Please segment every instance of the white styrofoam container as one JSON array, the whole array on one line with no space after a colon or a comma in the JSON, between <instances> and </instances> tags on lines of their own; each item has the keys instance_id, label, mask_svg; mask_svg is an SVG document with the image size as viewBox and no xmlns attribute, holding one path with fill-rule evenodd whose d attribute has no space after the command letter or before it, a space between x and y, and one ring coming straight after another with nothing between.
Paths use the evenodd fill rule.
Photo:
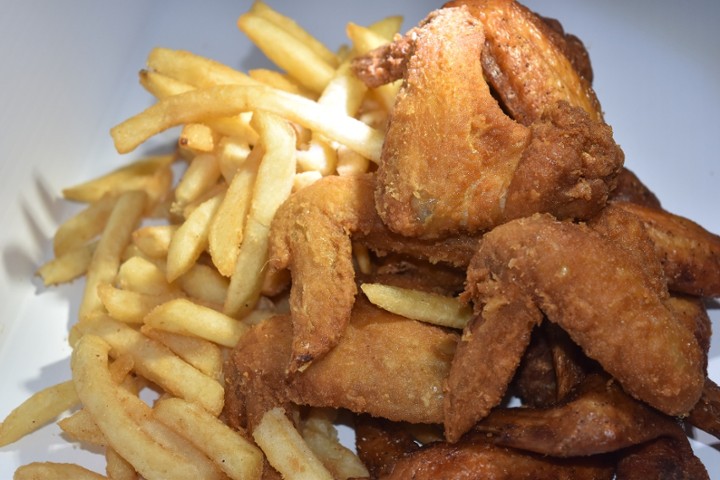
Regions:
<instances>
[{"instance_id":1,"label":"white styrofoam container","mask_svg":"<svg viewBox=\"0 0 720 480\"><path fill-rule=\"evenodd\" d=\"M69 377L68 329L76 317L82 282L51 289L42 288L33 275L38 266L50 258L51 237L58 225L79 207L61 201L60 190L118 166L153 149L167 148L170 142L162 136L124 157L115 153L107 130L151 104L152 98L138 86L136 75L152 46L190 50L243 70L270 65L236 28L236 18L250 7L250 1L156 1L97 2L89 0L54 2L47 0L5 4L0 19L0 152L0 246L2 253L0 284L0 418L32 393ZM720 14L720 3L713 0L670 1L610 0L527 0L526 4L542 14L560 19L567 30L580 36L589 50L595 71L595 87L617 140L626 152L626 164L657 193L667 210L689 217L713 232L720 232L719 152L720 148L720 37L715 33ZM332 48L347 42L343 28L348 20L364 25L390 14L404 14L407 29L442 2L423 0L381 1L278 0L267 2L296 20ZM10 479L16 466L38 460L81 463L102 472L103 457L64 440L53 424L0 451L0 479ZM720 460L717 440L700 432L692 444L714 478L719 478ZM720 382L720 340L713 340L709 376ZM716 327L720 320L717 304L710 311Z\"/></svg>"}]
</instances>

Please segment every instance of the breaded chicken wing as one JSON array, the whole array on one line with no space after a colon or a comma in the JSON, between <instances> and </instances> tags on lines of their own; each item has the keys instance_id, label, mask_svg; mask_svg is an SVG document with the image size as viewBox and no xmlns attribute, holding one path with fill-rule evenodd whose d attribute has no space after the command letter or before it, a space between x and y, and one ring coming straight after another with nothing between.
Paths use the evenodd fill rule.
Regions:
<instances>
[{"instance_id":1,"label":"breaded chicken wing","mask_svg":"<svg viewBox=\"0 0 720 480\"><path fill-rule=\"evenodd\" d=\"M537 212L550 212L560 217L589 218L604 205L623 160L622 150L613 141L611 128L582 108L553 97L527 126L507 116L491 92L481 60L487 45L487 28L464 7L439 9L402 39L383 49L394 69L368 67L368 59L356 61L356 70L362 78L377 76L377 71L387 72L404 65L404 82L391 113L378 172L378 181L375 201L380 216L391 230L410 237L439 238L460 232L472 233L484 230L508 220ZM408 55L404 60L396 57L403 54ZM372 58L383 55L376 52Z\"/></svg>"}]
</instances>

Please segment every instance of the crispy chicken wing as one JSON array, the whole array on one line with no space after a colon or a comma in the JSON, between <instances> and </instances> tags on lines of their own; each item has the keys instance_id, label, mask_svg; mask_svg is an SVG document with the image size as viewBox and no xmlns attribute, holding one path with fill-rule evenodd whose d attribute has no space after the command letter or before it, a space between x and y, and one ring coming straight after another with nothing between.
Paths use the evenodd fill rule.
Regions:
<instances>
[{"instance_id":1,"label":"crispy chicken wing","mask_svg":"<svg viewBox=\"0 0 720 480\"><path fill-rule=\"evenodd\" d=\"M616 378L627 392L668 414L685 414L695 405L702 391L705 375L704 354L687 323L679 320L667 303L668 293L662 290L661 280L652 276L653 268L641 264L638 254L625 247L620 247L585 225L558 221L547 215L538 214L497 227L484 236L468 271L466 297L474 301L478 317L466 329L451 368L445 401L445 422L447 439L455 440L498 404L519 359L490 363L482 374L468 370L468 365L483 365L484 350L493 347L485 340L494 338L492 332L504 328L512 328L514 338L527 338L541 311L551 321L562 327L586 354ZM485 383L474 383L482 375ZM503 327L510 322L515 324L511 327Z\"/></svg>"},{"instance_id":2,"label":"crispy chicken wing","mask_svg":"<svg viewBox=\"0 0 720 480\"><path fill-rule=\"evenodd\" d=\"M439 9L397 43L383 49L395 70L404 65L404 81L391 114L378 172L376 204L380 216L392 231L411 237L437 238L460 232L477 232L511 219L537 212L551 212L560 217L586 218L596 213L604 204L623 161L623 153L613 140L611 128L582 108L553 96L527 126L506 115L486 82L481 58L487 44L486 27L464 7ZM389 68L370 68L366 59L355 62L356 70L362 78L377 76L376 70L387 72ZM401 54L409 55L406 59L395 58ZM376 51L372 58L384 56Z\"/></svg>"}]
</instances>

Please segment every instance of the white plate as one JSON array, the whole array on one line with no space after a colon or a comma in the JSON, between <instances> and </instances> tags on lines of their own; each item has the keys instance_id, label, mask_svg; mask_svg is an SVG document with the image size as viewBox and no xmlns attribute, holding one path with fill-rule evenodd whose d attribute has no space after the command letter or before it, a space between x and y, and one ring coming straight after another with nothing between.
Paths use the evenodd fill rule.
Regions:
<instances>
[{"instance_id":1,"label":"white plate","mask_svg":"<svg viewBox=\"0 0 720 480\"><path fill-rule=\"evenodd\" d=\"M249 2L144 1L104 2L77 0L73 2L11 2L0 17L2 75L0 83L0 146L3 156L0 166L0 245L2 249L0 327L0 418L33 392L69 377L67 332L76 315L81 283L45 290L32 277L37 267L50 257L50 238L58 224L77 208L60 201L60 189L106 171L165 143L160 137L125 159L114 153L108 133L110 127L149 105L152 99L137 85L136 75L151 47L160 46L191 50L244 70L268 64L235 27L236 17L251 6ZM569 0L547 2L528 0L526 4L542 14L560 19L567 30L581 37L589 50L595 71L595 88L630 167L656 192L668 210L691 218L712 231L720 232L718 161L720 146L720 37L714 33L720 14L720 2ZM389 14L403 13L408 28L441 2L366 0L362 2L315 0L268 3L292 16L332 48L345 43L344 26L346 20L366 24ZM0 479L10 478L16 466L37 460L81 462L102 472L102 458L65 441L51 425L13 445L0 449ZM701 433L694 447L711 472L720 470L717 440ZM713 341L710 376L720 381L720 340ZM716 308L711 313L718 330L720 313Z\"/></svg>"}]
</instances>

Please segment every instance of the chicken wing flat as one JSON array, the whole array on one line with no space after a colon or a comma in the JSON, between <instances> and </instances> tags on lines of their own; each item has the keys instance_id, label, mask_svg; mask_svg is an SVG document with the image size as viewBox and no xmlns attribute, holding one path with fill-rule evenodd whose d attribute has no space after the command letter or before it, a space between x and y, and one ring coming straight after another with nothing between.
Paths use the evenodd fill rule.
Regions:
<instances>
[{"instance_id":1,"label":"chicken wing flat","mask_svg":"<svg viewBox=\"0 0 720 480\"><path fill-rule=\"evenodd\" d=\"M666 304L667 292L658 291L659 280L650 278L648 269L638 262L638 257L584 225L558 221L548 215L539 214L498 226L482 238L479 249L468 270L466 296L473 300L478 315L498 324L503 322L492 317L508 305L529 304L526 315L534 315L533 309L542 311L549 320L557 324L593 359L616 378L628 393L671 415L686 414L699 399L704 383L704 353L695 338L694 331L676 318L672 309ZM491 338L470 324L470 335L464 334L451 368L445 402L446 437L455 441L477 421L486 416L497 403L498 396L475 395L472 387L462 384L468 374L470 381L479 376L477 372L468 372L469 358L478 358L482 349L491 348L484 340ZM509 382L508 372L491 364L483 375L492 379L492 389ZM528 323L520 323L515 334L523 337L528 334ZM487 384L476 384L474 390L485 390Z\"/></svg>"},{"instance_id":2,"label":"chicken wing flat","mask_svg":"<svg viewBox=\"0 0 720 480\"><path fill-rule=\"evenodd\" d=\"M481 59L486 43L486 27L464 7L439 9L399 41L403 47L385 47L386 56L408 54L409 58L392 62L405 66L404 82L391 113L378 172L378 181L375 201L380 216L391 230L410 237L437 238L460 232L471 233L487 229L506 220L538 212L549 211L560 217L587 218L602 208L624 159L622 152L613 139L610 127L592 117L583 109L565 101L550 102L528 127L505 115L486 82ZM373 70L360 61L356 69Z\"/></svg>"}]
</instances>

